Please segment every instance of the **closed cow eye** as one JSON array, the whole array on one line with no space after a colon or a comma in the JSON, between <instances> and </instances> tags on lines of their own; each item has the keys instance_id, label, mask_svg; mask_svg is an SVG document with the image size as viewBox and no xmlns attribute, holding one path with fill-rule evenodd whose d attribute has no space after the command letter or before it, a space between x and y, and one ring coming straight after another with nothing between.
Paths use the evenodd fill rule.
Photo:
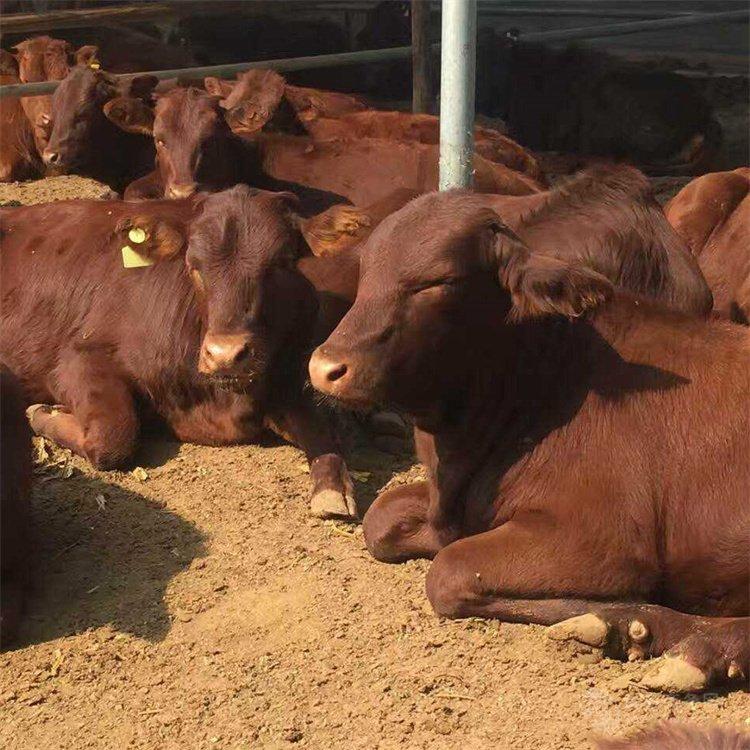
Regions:
<instances>
[{"instance_id":1,"label":"closed cow eye","mask_svg":"<svg viewBox=\"0 0 750 750\"><path fill-rule=\"evenodd\" d=\"M435 280L430 282L426 282L413 288L413 293L418 293L433 290L447 289L455 287L458 283L458 279L449 278L447 279Z\"/></svg>"}]
</instances>

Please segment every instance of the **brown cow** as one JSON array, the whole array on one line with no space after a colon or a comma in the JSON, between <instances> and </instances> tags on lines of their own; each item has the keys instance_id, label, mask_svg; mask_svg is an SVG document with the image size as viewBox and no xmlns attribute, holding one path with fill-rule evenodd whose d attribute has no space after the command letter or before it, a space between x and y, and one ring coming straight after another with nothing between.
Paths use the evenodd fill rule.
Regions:
<instances>
[{"instance_id":1,"label":"brown cow","mask_svg":"<svg viewBox=\"0 0 750 750\"><path fill-rule=\"evenodd\" d=\"M729 726L715 726L707 728L677 724L673 722L665 722L652 728L642 730L625 739L601 739L596 744L597 750L750 750L750 735Z\"/></svg>"},{"instance_id":2,"label":"brown cow","mask_svg":"<svg viewBox=\"0 0 750 750\"><path fill-rule=\"evenodd\" d=\"M154 76L137 76L127 79L117 79L101 70L85 65L76 65L62 81L52 96L48 143L43 153L43 160L52 173L76 173L96 179L119 191L136 178L148 172L152 167L154 159L153 140L145 136L126 132L112 123L105 114L105 108L126 95L129 99L149 101L157 82Z\"/></svg>"},{"instance_id":3,"label":"brown cow","mask_svg":"<svg viewBox=\"0 0 750 750\"><path fill-rule=\"evenodd\" d=\"M32 478L31 433L24 411L24 402L18 383L9 370L0 365L0 649L4 647L14 639L23 607L24 595L27 582L27 568L30 555L28 534L29 518L29 506Z\"/></svg>"},{"instance_id":4,"label":"brown cow","mask_svg":"<svg viewBox=\"0 0 750 750\"><path fill-rule=\"evenodd\" d=\"M306 354L313 343L323 339L342 315L356 288L357 263L300 256L304 248L290 196L237 187L222 193L180 201L158 201L134 204L114 201L72 201L2 210L2 328L0 332L0 356L17 374L30 402L40 402L29 410L32 427L38 433L84 456L100 469L122 465L133 455L142 415L156 412L180 440L215 445L256 440L267 427L302 447L311 462L313 511L320 516L353 514L351 483L333 438L304 387Z\"/></svg>"},{"instance_id":5,"label":"brown cow","mask_svg":"<svg viewBox=\"0 0 750 750\"><path fill-rule=\"evenodd\" d=\"M438 146L415 143L400 143L371 139L349 142L315 142L308 138L277 133L258 133L252 139L233 135L226 122L218 98L194 88L177 88L157 98L155 111L143 100L122 96L107 106L107 117L129 133L153 133L157 151L157 172L132 184L125 193L126 199L161 196L184 197L200 189L214 189L240 182L269 187L263 176L336 194L360 206L372 205L399 189L423 192L436 188L438 183ZM541 190L540 184L528 176L476 156L475 163L475 189L485 192L523 195Z\"/></svg>"},{"instance_id":6,"label":"brown cow","mask_svg":"<svg viewBox=\"0 0 750 750\"><path fill-rule=\"evenodd\" d=\"M714 310L717 315L746 325L750 323L750 168L745 167L733 171L708 174L693 180L676 195L665 208L667 219L692 250L713 293L715 303Z\"/></svg>"},{"instance_id":7,"label":"brown cow","mask_svg":"<svg viewBox=\"0 0 750 750\"><path fill-rule=\"evenodd\" d=\"M384 199L396 189L406 189L421 193L437 189L438 184L439 160L439 146L414 142L404 143L369 138L350 142L312 142L306 138L270 133L257 136L263 171L278 179L298 182L345 196L355 205L365 206ZM475 155L474 160L474 187L478 192L511 195L526 195L538 192L543 188L540 183L525 175Z\"/></svg>"},{"instance_id":8,"label":"brown cow","mask_svg":"<svg viewBox=\"0 0 750 750\"><path fill-rule=\"evenodd\" d=\"M29 178L39 173L41 164L37 156L31 127L25 115L19 99L7 97L0 100L0 182L5 182ZM18 71L16 61L11 54L0 49L0 85L19 84Z\"/></svg>"},{"instance_id":9,"label":"brown cow","mask_svg":"<svg viewBox=\"0 0 750 750\"><path fill-rule=\"evenodd\" d=\"M303 125L318 118L335 118L368 109L368 105L363 99L345 93L300 87L287 84L283 77L274 71L267 69L254 69L238 74L236 82L210 77L204 79L205 88L209 93L220 97L220 104L227 112L227 121L235 132L248 135L264 128L294 133L300 132Z\"/></svg>"},{"instance_id":10,"label":"brown cow","mask_svg":"<svg viewBox=\"0 0 750 750\"><path fill-rule=\"evenodd\" d=\"M213 78L205 78L206 90L223 97L220 104L227 109L227 120L233 131L243 134L252 134L262 129L298 133L300 123L315 140L350 140L368 138L435 144L439 144L439 119L433 115L368 109L360 99L345 94L289 86L279 74L269 70L252 70L239 75L236 83ZM490 128L475 126L475 152L486 159L527 175L536 180L543 181L544 177L535 157L509 138ZM290 110L296 114L296 122L290 119Z\"/></svg>"},{"instance_id":11,"label":"brown cow","mask_svg":"<svg viewBox=\"0 0 750 750\"><path fill-rule=\"evenodd\" d=\"M98 67L96 47L89 45L84 46L75 51L67 41L46 36L38 36L19 43L15 47L19 70L19 78L22 83L31 83L64 79L75 64ZM20 101L33 131L37 152L41 157L47 145L50 131L52 97L48 95L43 96L21 97Z\"/></svg>"},{"instance_id":12,"label":"brown cow","mask_svg":"<svg viewBox=\"0 0 750 750\"><path fill-rule=\"evenodd\" d=\"M416 557L434 558L427 579L427 595L437 613L450 617L484 617L557 626L550 635L604 648L613 655L635 659L666 654L643 679L654 690L693 691L750 674L748 535L750 531L750 332L740 327L683 316L613 289L608 279L582 265L532 251L472 194L434 194L420 197L383 221L361 248L360 280L355 303L326 342L314 352L308 368L315 388L352 405L392 404L414 419L417 450L428 471L427 481L390 489L377 498L364 517L365 542L376 559L394 562Z\"/></svg>"}]
</instances>

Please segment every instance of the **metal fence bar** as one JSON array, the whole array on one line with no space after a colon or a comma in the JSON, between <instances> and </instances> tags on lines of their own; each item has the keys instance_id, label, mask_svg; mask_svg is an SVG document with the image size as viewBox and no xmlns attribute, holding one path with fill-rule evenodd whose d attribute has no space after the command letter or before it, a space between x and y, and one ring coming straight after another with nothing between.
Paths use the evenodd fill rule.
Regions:
<instances>
[{"instance_id":1,"label":"metal fence bar","mask_svg":"<svg viewBox=\"0 0 750 750\"><path fill-rule=\"evenodd\" d=\"M652 18L664 18L672 16L678 17L692 14L700 11L690 11L635 9L630 10L607 7L600 5L595 7L581 8L571 8L563 6L539 6L535 7L507 5L496 0L478 0L478 16L499 16L508 15L531 16L549 16L570 17L583 16L587 17L645 19ZM373 1L365 0L346 2L342 0L320 0L308 7L315 10L366 12L374 7L377 3ZM433 0L430 4L432 10L440 10L440 0Z\"/></svg>"},{"instance_id":2,"label":"metal fence bar","mask_svg":"<svg viewBox=\"0 0 750 750\"><path fill-rule=\"evenodd\" d=\"M711 13L697 13L692 15L659 19L608 24L549 31L532 32L520 35L520 40L538 42L543 41L552 42L605 37L698 25L720 21L747 20L750 16L749 10L746 9Z\"/></svg>"},{"instance_id":3,"label":"metal fence bar","mask_svg":"<svg viewBox=\"0 0 750 750\"><path fill-rule=\"evenodd\" d=\"M476 36L477 0L443 0L441 43L441 79L439 184L440 190L471 187L473 162L475 102Z\"/></svg>"},{"instance_id":4,"label":"metal fence bar","mask_svg":"<svg viewBox=\"0 0 750 750\"><path fill-rule=\"evenodd\" d=\"M197 78L212 76L223 78L230 78L241 72L256 68L268 68L281 72L366 63L387 61L411 58L412 50L411 46L324 55L277 59L209 66L120 74L118 78L130 78L136 75L151 75L161 80L180 77ZM0 98L8 96L31 96L51 94L59 84L59 80L43 82L0 86Z\"/></svg>"},{"instance_id":5,"label":"metal fence bar","mask_svg":"<svg viewBox=\"0 0 750 750\"><path fill-rule=\"evenodd\" d=\"M231 77L240 72L254 68L269 68L283 72L322 67L332 67L370 62L374 63L411 58L411 46L393 48L250 62L223 65L145 72L162 80L181 76L190 77L214 76L219 77ZM622 35L668 28L676 28L722 21L739 21L748 18L748 10L736 10L651 20L581 27L556 31L532 32L521 36L523 41L543 41L552 42ZM45 82L0 86L0 98L8 96L32 96L50 94L59 84L58 80ZM135 74L128 74L123 77L131 77Z\"/></svg>"}]
</instances>

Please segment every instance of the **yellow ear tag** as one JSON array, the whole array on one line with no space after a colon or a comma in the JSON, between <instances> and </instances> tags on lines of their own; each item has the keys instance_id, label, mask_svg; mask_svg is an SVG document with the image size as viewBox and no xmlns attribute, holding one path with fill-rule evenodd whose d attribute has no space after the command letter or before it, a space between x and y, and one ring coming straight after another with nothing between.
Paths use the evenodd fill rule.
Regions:
<instances>
[{"instance_id":1,"label":"yellow ear tag","mask_svg":"<svg viewBox=\"0 0 750 750\"><path fill-rule=\"evenodd\" d=\"M126 268L136 268L154 265L154 260L148 257L142 255L128 245L121 247L123 267Z\"/></svg>"},{"instance_id":2,"label":"yellow ear tag","mask_svg":"<svg viewBox=\"0 0 750 750\"><path fill-rule=\"evenodd\" d=\"M100 69L101 65L98 61L93 61L89 63L89 67L92 69L96 70Z\"/></svg>"},{"instance_id":3,"label":"yellow ear tag","mask_svg":"<svg viewBox=\"0 0 750 750\"><path fill-rule=\"evenodd\" d=\"M143 229L138 227L133 227L135 228L131 228L128 234L128 238L132 243L137 244L141 244L145 241L147 237L146 233Z\"/></svg>"}]
</instances>

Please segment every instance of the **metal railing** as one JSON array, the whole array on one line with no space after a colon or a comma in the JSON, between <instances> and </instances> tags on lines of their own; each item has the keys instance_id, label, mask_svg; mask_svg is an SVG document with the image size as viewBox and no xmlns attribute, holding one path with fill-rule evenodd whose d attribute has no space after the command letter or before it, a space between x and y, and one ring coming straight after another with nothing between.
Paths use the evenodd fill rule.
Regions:
<instances>
[{"instance_id":1,"label":"metal railing","mask_svg":"<svg viewBox=\"0 0 750 750\"><path fill-rule=\"evenodd\" d=\"M282 72L368 63L376 63L410 58L412 51L411 46L393 48L238 63L122 74L124 78L145 74L152 75L161 80L180 77L195 77L214 76L222 78L234 77L237 73L256 68L269 68ZM519 38L525 41L555 42L616 36L672 28L677 28L726 21L734 22L748 19L748 10L733 10L711 13L702 13L658 19L606 24L550 31L543 31L521 34ZM36 83L15 84L0 86L0 97L38 96L53 93L60 81L47 81ZM432 45L433 50L440 45Z\"/></svg>"}]
</instances>

